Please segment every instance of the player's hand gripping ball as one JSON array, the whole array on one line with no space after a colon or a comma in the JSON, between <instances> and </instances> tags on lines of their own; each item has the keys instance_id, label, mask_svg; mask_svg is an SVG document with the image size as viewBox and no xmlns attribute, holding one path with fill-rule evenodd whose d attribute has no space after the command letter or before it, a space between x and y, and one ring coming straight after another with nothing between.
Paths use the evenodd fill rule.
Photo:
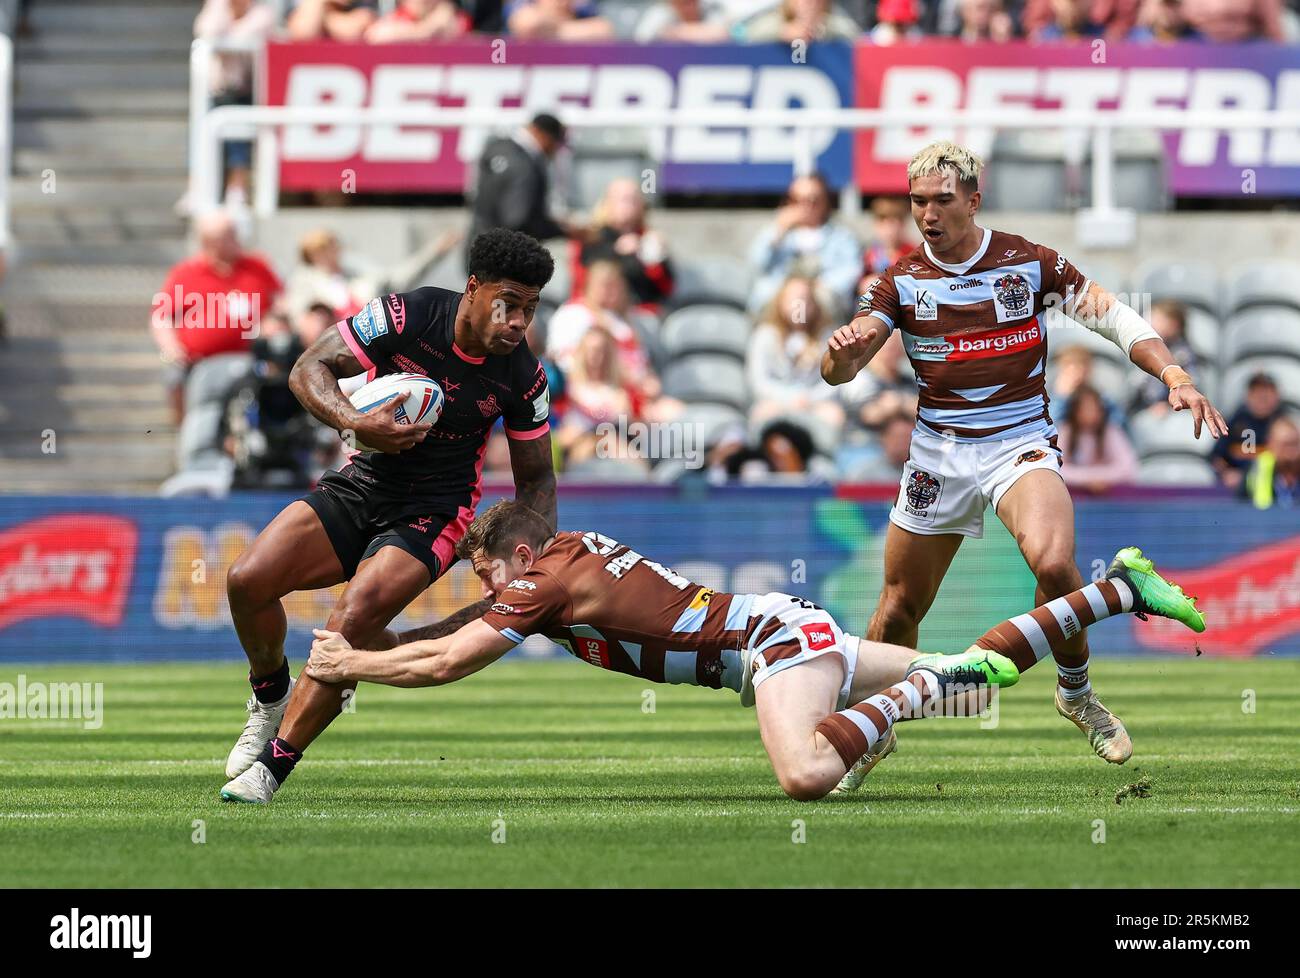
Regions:
<instances>
[{"instance_id":1,"label":"player's hand gripping ball","mask_svg":"<svg viewBox=\"0 0 1300 978\"><path fill-rule=\"evenodd\" d=\"M364 428L359 425L355 434L355 447L362 452L374 451L395 452L404 450L423 440L424 433L440 418L444 405L444 393L436 382L425 376L413 373L398 373L381 377L356 390L349 399L354 408L373 419Z\"/></svg>"}]
</instances>

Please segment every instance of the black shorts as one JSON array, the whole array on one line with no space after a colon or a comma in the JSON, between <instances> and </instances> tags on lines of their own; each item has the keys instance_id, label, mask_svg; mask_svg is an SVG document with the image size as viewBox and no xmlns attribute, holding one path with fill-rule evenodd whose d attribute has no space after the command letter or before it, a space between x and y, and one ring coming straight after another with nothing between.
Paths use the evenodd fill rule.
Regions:
<instances>
[{"instance_id":1,"label":"black shorts","mask_svg":"<svg viewBox=\"0 0 1300 978\"><path fill-rule=\"evenodd\" d=\"M464 533L472 513L465 507L452 514L426 511L418 500L386 493L380 487L363 485L348 477L349 466L340 471L330 471L320 479L315 490L301 498L317 513L348 580L354 576L360 563L386 546L395 546L422 561L429 570L431 583L455 562L454 546Z\"/></svg>"}]
</instances>

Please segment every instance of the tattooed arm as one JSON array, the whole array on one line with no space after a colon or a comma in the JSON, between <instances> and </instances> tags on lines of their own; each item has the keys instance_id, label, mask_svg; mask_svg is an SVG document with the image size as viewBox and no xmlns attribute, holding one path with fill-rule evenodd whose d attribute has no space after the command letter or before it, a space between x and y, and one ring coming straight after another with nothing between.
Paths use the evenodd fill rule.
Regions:
<instances>
[{"instance_id":1,"label":"tattooed arm","mask_svg":"<svg viewBox=\"0 0 1300 978\"><path fill-rule=\"evenodd\" d=\"M408 425L398 424L393 417L399 401L395 398L366 413L359 412L343 394L338 383L340 377L354 376L366 370L349 348L337 329L329 329L302 354L290 373L289 386L301 404L317 419L341 432L354 431L357 440L380 451L394 453L407 449L424 440L431 424Z\"/></svg>"},{"instance_id":2,"label":"tattooed arm","mask_svg":"<svg viewBox=\"0 0 1300 978\"><path fill-rule=\"evenodd\" d=\"M516 489L516 499L543 515L553 531L557 525L556 480L552 456L551 439L549 433L530 439L509 439L510 454Z\"/></svg>"},{"instance_id":3,"label":"tattooed arm","mask_svg":"<svg viewBox=\"0 0 1300 978\"><path fill-rule=\"evenodd\" d=\"M443 620L394 635L393 645L405 644L442 638L453 634L466 624L481 617L488 611L494 600L490 598L485 598L454 613Z\"/></svg>"}]
</instances>

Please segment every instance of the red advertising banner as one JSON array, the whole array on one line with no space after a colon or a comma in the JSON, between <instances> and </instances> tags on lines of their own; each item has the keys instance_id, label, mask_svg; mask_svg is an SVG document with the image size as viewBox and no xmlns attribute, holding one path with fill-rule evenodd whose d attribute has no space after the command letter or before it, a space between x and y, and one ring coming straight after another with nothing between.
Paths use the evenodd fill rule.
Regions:
<instances>
[{"instance_id":1,"label":"red advertising banner","mask_svg":"<svg viewBox=\"0 0 1300 978\"><path fill-rule=\"evenodd\" d=\"M121 624L131 580L138 536L135 524L127 518L102 514L48 516L31 520L0 533L0 630L25 619L60 616L75 617L113 628Z\"/></svg>"}]
</instances>

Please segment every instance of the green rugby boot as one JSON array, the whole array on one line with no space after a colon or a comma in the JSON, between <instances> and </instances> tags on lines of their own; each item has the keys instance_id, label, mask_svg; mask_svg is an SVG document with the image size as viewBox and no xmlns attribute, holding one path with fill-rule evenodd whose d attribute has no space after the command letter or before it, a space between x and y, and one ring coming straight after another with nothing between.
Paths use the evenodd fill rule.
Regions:
<instances>
[{"instance_id":1,"label":"green rugby boot","mask_svg":"<svg viewBox=\"0 0 1300 978\"><path fill-rule=\"evenodd\" d=\"M907 677L921 668L930 671L939 678L940 698L948 695L950 686L984 686L1010 687L1019 681L1019 670L1011 659L995 651L976 648L960 654L923 654L912 660L907 671Z\"/></svg>"},{"instance_id":2,"label":"green rugby boot","mask_svg":"<svg viewBox=\"0 0 1300 978\"><path fill-rule=\"evenodd\" d=\"M1107 578L1123 580L1134 594L1133 613L1144 619L1150 614L1178 621L1199 634L1207 629L1204 616L1195 606L1195 598L1187 597L1180 586L1161 577L1157 572L1152 561L1144 557L1138 547L1126 547L1117 553L1107 572Z\"/></svg>"}]
</instances>

